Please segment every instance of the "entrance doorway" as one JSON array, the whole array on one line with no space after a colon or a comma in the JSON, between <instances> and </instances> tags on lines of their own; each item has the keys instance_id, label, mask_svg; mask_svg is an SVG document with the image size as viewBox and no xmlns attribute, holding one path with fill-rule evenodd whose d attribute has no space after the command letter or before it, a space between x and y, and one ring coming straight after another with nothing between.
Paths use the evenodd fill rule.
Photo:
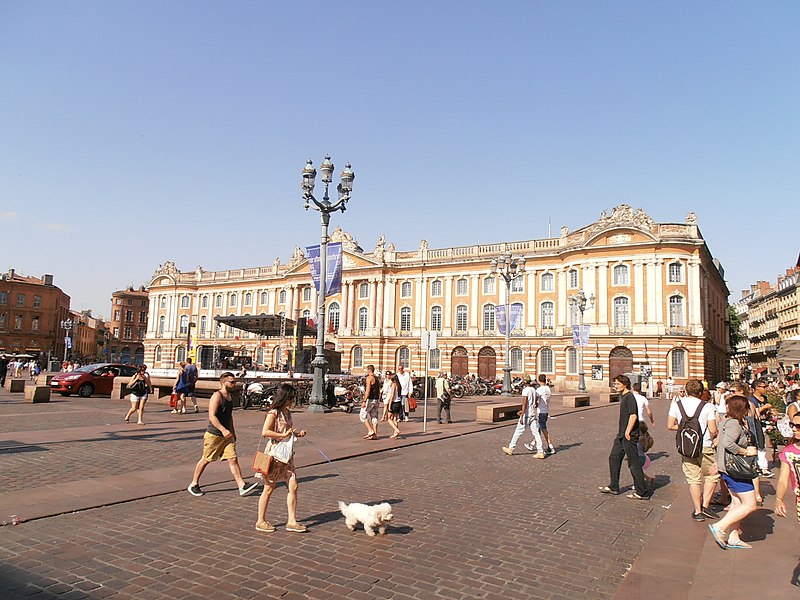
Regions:
<instances>
[{"instance_id":1,"label":"entrance doorway","mask_svg":"<svg viewBox=\"0 0 800 600\"><path fill-rule=\"evenodd\" d=\"M615 376L632 372L633 368L633 354L631 350L622 346L618 346L611 350L609 357L609 387Z\"/></svg>"},{"instance_id":2,"label":"entrance doorway","mask_svg":"<svg viewBox=\"0 0 800 600\"><path fill-rule=\"evenodd\" d=\"M461 346L456 346L451 353L451 376L456 377L465 377L468 373L468 354L466 349Z\"/></svg>"},{"instance_id":3,"label":"entrance doorway","mask_svg":"<svg viewBox=\"0 0 800 600\"><path fill-rule=\"evenodd\" d=\"M478 358L478 376L482 379L493 381L496 379L496 354L494 349L490 347L484 347L479 351Z\"/></svg>"}]
</instances>

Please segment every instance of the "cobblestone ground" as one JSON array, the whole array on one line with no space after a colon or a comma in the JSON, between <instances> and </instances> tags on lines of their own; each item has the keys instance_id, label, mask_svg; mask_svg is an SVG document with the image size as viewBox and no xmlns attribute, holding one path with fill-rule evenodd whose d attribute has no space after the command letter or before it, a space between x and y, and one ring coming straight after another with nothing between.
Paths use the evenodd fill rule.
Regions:
<instances>
[{"instance_id":1,"label":"cobblestone ground","mask_svg":"<svg viewBox=\"0 0 800 600\"><path fill-rule=\"evenodd\" d=\"M607 483L607 455L616 422L615 406L561 416L550 423L560 452L542 461L525 452L510 458L499 451L512 435L510 426L300 469L299 519L309 527L308 534L290 534L281 529L271 535L254 531L257 497L240 498L231 484L208 486L206 495L198 499L182 492L0 527L0 588L3 598L256 598L610 598L629 567L654 530L675 490L669 483L680 470L676 460L662 457L653 462L660 486L651 502L599 495L597 486ZM111 446L137 466L143 454L149 468L160 455L194 457L198 450L197 432L179 432L163 439L117 440ZM386 535L368 539L362 530L349 532L335 506L337 501L392 502L396 518ZM38 477L38 471L47 472L46 460L36 463L32 451L0 455L0 472L17 482ZM58 445L68 459L79 458L73 478L108 468L108 458L101 458L94 467L84 444L78 441ZM287 518L284 487L274 493L268 518L281 526ZM106 407L107 399L96 408L119 417L119 410ZM74 417L72 410L63 410L62 427ZM0 405L0 416L14 410ZM624 468L622 484L631 483Z\"/></svg>"}]
</instances>

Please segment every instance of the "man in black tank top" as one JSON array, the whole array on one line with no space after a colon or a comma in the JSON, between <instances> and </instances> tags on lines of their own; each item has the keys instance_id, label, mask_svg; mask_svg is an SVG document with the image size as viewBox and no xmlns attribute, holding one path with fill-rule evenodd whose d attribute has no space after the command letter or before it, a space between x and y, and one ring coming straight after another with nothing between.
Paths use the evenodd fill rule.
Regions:
<instances>
[{"instance_id":1,"label":"man in black tank top","mask_svg":"<svg viewBox=\"0 0 800 600\"><path fill-rule=\"evenodd\" d=\"M363 439L372 440L377 439L378 433L379 410L381 406L380 391L380 385L377 377L374 372L374 365L368 365L364 396L362 403L360 414L360 419L367 429L367 434Z\"/></svg>"},{"instance_id":2,"label":"man in black tank top","mask_svg":"<svg viewBox=\"0 0 800 600\"><path fill-rule=\"evenodd\" d=\"M233 407L231 392L235 387L236 377L230 372L225 372L220 377L221 388L213 394L209 403L209 424L204 436L203 455L195 467L193 480L186 490L194 496L200 496L204 494L199 485L199 479L208 464L216 460L227 460L231 471L236 482L241 496L247 496L254 492L258 486L257 482L247 484L242 477L241 471L237 458L235 444L236 439L232 413Z\"/></svg>"}]
</instances>

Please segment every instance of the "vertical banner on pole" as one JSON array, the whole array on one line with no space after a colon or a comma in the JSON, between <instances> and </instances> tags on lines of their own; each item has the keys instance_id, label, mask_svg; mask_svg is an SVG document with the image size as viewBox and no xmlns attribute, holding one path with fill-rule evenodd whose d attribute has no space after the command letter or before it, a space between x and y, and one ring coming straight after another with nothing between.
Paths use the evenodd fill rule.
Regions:
<instances>
[{"instance_id":1,"label":"vertical banner on pole","mask_svg":"<svg viewBox=\"0 0 800 600\"><path fill-rule=\"evenodd\" d=\"M341 292L341 287L343 256L341 243L328 243L327 248L326 279L326 297ZM314 245L306 248L312 279L318 294L320 290L320 245Z\"/></svg>"},{"instance_id":2,"label":"vertical banner on pole","mask_svg":"<svg viewBox=\"0 0 800 600\"><path fill-rule=\"evenodd\" d=\"M583 347L588 346L590 333L590 325L572 325L573 337L573 345L577 347L579 346Z\"/></svg>"}]
</instances>

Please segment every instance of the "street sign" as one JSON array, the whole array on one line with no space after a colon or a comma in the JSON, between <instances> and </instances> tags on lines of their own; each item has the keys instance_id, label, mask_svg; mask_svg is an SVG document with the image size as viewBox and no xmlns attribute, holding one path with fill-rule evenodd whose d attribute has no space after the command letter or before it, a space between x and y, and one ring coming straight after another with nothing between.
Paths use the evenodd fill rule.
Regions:
<instances>
[{"instance_id":1,"label":"street sign","mask_svg":"<svg viewBox=\"0 0 800 600\"><path fill-rule=\"evenodd\" d=\"M438 331L426 331L428 330L422 332L421 337L421 350L432 350L437 348L437 343Z\"/></svg>"}]
</instances>

